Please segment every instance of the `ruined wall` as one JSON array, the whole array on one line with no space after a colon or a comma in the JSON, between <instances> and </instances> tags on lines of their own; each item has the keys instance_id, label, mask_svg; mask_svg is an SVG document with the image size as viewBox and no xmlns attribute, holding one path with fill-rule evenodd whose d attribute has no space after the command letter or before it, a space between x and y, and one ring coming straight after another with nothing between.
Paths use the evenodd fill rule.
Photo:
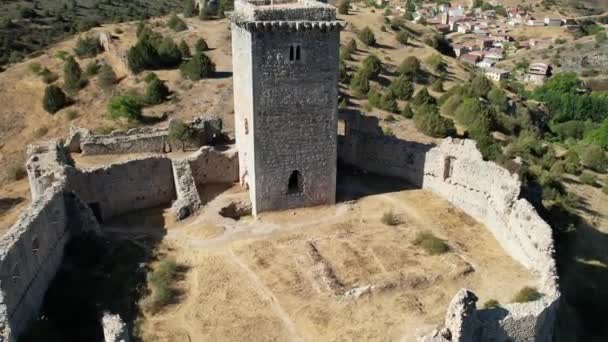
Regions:
<instances>
[{"instance_id":1,"label":"ruined wall","mask_svg":"<svg viewBox=\"0 0 608 342\"><path fill-rule=\"evenodd\" d=\"M239 181L238 168L238 154L234 146L223 151L217 149L206 145L187 159L191 168L193 177L197 185L213 183L235 183Z\"/></svg>"},{"instance_id":2,"label":"ruined wall","mask_svg":"<svg viewBox=\"0 0 608 342\"><path fill-rule=\"evenodd\" d=\"M96 211L98 216L104 220L125 213L170 203L176 197L171 160L165 157L148 157L110 165L94 169L85 169L81 170L73 168L66 168L67 184L67 189L73 191Z\"/></svg>"},{"instance_id":3,"label":"ruined wall","mask_svg":"<svg viewBox=\"0 0 608 342\"><path fill-rule=\"evenodd\" d=\"M58 140L51 140L34 145L28 145L26 153L28 157L26 164L26 169L30 186L31 195L33 200L37 199L46 189L50 188L55 181L60 178L59 172L64 165L69 164L69 158L60 141Z\"/></svg>"},{"instance_id":4,"label":"ruined wall","mask_svg":"<svg viewBox=\"0 0 608 342\"><path fill-rule=\"evenodd\" d=\"M71 194L65 194L63 180L59 180L39 195L23 213L18 220L0 240L0 336L6 341L15 341L17 336L22 333L32 319L36 318L43 301L47 289L62 261L64 247L72 234L83 230L98 231L98 226L90 211L73 211L70 207L81 205L80 199Z\"/></svg>"},{"instance_id":5,"label":"ruined wall","mask_svg":"<svg viewBox=\"0 0 608 342\"><path fill-rule=\"evenodd\" d=\"M505 306L499 314L487 315L483 330L490 336L495 336L500 333L517 341L532 340L550 340L559 293L551 227L538 214L530 203L520 197L521 183L518 177L493 162L484 161L473 140L445 139L437 146L409 142L382 135L376 118L365 117L355 113L341 115L345 123L345 134L340 139L339 155L343 162L377 173L402 178L417 186L430 190L446 199L486 226L494 235L505 251L537 275L539 288L545 296L542 300L531 303ZM536 339L535 334L541 335L543 339Z\"/></svg>"}]
</instances>

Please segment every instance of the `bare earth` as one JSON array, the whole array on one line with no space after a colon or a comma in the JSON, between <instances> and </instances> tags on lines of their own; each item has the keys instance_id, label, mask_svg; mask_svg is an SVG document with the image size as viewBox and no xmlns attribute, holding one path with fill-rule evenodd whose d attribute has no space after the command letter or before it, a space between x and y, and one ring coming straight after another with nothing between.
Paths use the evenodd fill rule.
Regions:
<instances>
[{"instance_id":1,"label":"bare earth","mask_svg":"<svg viewBox=\"0 0 608 342\"><path fill-rule=\"evenodd\" d=\"M506 304L521 287L534 284L534 277L505 254L488 230L445 201L424 190L407 190L370 196L328 207L320 207L265 214L257 219L247 216L237 221L219 216L218 211L232 201L246 199L246 194L241 188L231 188L210 202L199 217L177 224L167 218L163 224L167 232L159 249L164 256L174 258L189 269L184 279L178 285L183 292L178 302L153 315L146 313L138 323L138 333L144 341L186 341L245 340L268 341L391 340L413 341L416 336L428 332L443 321L447 305L456 291L463 287L471 288L479 295L481 304L491 298ZM411 243L417 232L429 230L450 245L450 252L432 257ZM153 234L148 222L136 223L131 219L122 224L118 220L105 229L136 235ZM380 222L381 214L390 209L397 214L401 223L397 226L388 226Z\"/></svg>"}]
</instances>

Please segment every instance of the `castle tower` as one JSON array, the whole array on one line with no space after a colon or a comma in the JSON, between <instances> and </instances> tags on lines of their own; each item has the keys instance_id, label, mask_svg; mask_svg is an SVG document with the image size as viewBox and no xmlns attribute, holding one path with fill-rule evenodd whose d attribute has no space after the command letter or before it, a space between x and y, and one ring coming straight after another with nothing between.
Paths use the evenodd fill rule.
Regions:
<instances>
[{"instance_id":1,"label":"castle tower","mask_svg":"<svg viewBox=\"0 0 608 342\"><path fill-rule=\"evenodd\" d=\"M231 16L235 125L241 184L248 186L254 214L266 211L335 203L336 185L339 38L342 22L337 21L335 7L313 0L235 0L235 9Z\"/></svg>"}]
</instances>

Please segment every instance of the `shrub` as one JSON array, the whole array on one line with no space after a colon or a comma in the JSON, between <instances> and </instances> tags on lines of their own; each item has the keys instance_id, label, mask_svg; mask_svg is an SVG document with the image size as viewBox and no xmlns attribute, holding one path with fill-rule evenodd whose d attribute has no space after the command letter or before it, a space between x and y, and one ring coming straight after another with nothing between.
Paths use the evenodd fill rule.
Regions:
<instances>
[{"instance_id":1,"label":"shrub","mask_svg":"<svg viewBox=\"0 0 608 342\"><path fill-rule=\"evenodd\" d=\"M118 27L114 29L115 34L121 34L125 32L120 28Z\"/></svg>"},{"instance_id":2,"label":"shrub","mask_svg":"<svg viewBox=\"0 0 608 342\"><path fill-rule=\"evenodd\" d=\"M100 68L97 78L98 84L104 91L108 91L112 89L115 85L117 81L117 77L115 73L111 67L107 64L103 64Z\"/></svg>"},{"instance_id":3,"label":"shrub","mask_svg":"<svg viewBox=\"0 0 608 342\"><path fill-rule=\"evenodd\" d=\"M78 116L78 112L75 110L69 110L67 111L66 112L66 118L71 121L72 120L76 119Z\"/></svg>"},{"instance_id":4,"label":"shrub","mask_svg":"<svg viewBox=\"0 0 608 342\"><path fill-rule=\"evenodd\" d=\"M382 69L382 64L380 60L377 56L371 54L363 60L362 65L360 70L366 74L369 79L377 78L379 75Z\"/></svg>"},{"instance_id":5,"label":"shrub","mask_svg":"<svg viewBox=\"0 0 608 342\"><path fill-rule=\"evenodd\" d=\"M411 103L414 107L415 108L426 104L431 105L435 105L436 103L436 99L432 96L429 93L426 87L420 90L413 98L411 102Z\"/></svg>"},{"instance_id":6,"label":"shrub","mask_svg":"<svg viewBox=\"0 0 608 342\"><path fill-rule=\"evenodd\" d=\"M486 97L490 91L491 89L492 91L493 86L492 82L484 76L482 75L478 75L471 81L471 85L470 87L474 95L478 97Z\"/></svg>"},{"instance_id":7,"label":"shrub","mask_svg":"<svg viewBox=\"0 0 608 342\"><path fill-rule=\"evenodd\" d=\"M348 15L349 13L349 1L347 0L341 0L338 7L338 13L342 15Z\"/></svg>"},{"instance_id":8,"label":"shrub","mask_svg":"<svg viewBox=\"0 0 608 342\"><path fill-rule=\"evenodd\" d=\"M79 65L73 57L68 57L65 62L63 72L64 70L64 88L69 91L77 91L82 88L83 84L82 77L82 73L81 69Z\"/></svg>"},{"instance_id":9,"label":"shrub","mask_svg":"<svg viewBox=\"0 0 608 342\"><path fill-rule=\"evenodd\" d=\"M405 100L409 100L412 96L414 91L414 87L411 81L405 75L401 75L393 80L390 85L389 89L398 99Z\"/></svg>"},{"instance_id":10,"label":"shrub","mask_svg":"<svg viewBox=\"0 0 608 342\"><path fill-rule=\"evenodd\" d=\"M172 39L163 37L159 34L152 31L145 27L140 34L137 43L127 51L127 59L129 67L135 74L147 69L170 68L178 66L182 61L182 55L180 50Z\"/></svg>"},{"instance_id":11,"label":"shrub","mask_svg":"<svg viewBox=\"0 0 608 342\"><path fill-rule=\"evenodd\" d=\"M397 215L391 210L384 212L381 218L381 222L386 225L393 226L397 226L400 222L400 221Z\"/></svg>"},{"instance_id":12,"label":"shrub","mask_svg":"<svg viewBox=\"0 0 608 342\"><path fill-rule=\"evenodd\" d=\"M182 39L180 42L179 47L182 57L187 58L191 57L191 52L189 47L187 43Z\"/></svg>"},{"instance_id":13,"label":"shrub","mask_svg":"<svg viewBox=\"0 0 608 342\"><path fill-rule=\"evenodd\" d=\"M183 77L195 81L212 76L215 71L215 65L209 57L202 52L197 52L192 58L192 59L185 63L180 67L180 71Z\"/></svg>"},{"instance_id":14,"label":"shrub","mask_svg":"<svg viewBox=\"0 0 608 342\"><path fill-rule=\"evenodd\" d=\"M183 13L184 17L189 18L196 16L196 6L194 0L185 0L184 2L184 6Z\"/></svg>"},{"instance_id":15,"label":"shrub","mask_svg":"<svg viewBox=\"0 0 608 342\"><path fill-rule=\"evenodd\" d=\"M605 181L603 187L602 186L602 191L603 193L608 195L608 181Z\"/></svg>"},{"instance_id":16,"label":"shrub","mask_svg":"<svg viewBox=\"0 0 608 342\"><path fill-rule=\"evenodd\" d=\"M419 232L413 241L414 245L421 247L430 255L437 255L442 254L448 251L449 249L448 245L441 239L440 239L435 236L430 232Z\"/></svg>"},{"instance_id":17,"label":"shrub","mask_svg":"<svg viewBox=\"0 0 608 342\"><path fill-rule=\"evenodd\" d=\"M33 136L37 139L39 139L45 136L48 132L48 127L44 126L38 128L33 132Z\"/></svg>"},{"instance_id":18,"label":"shrub","mask_svg":"<svg viewBox=\"0 0 608 342\"><path fill-rule=\"evenodd\" d=\"M93 61L89 63L88 63L86 67L85 66L85 71L84 73L86 77L91 77L97 75L100 70L101 66L96 62L98 61Z\"/></svg>"},{"instance_id":19,"label":"shrub","mask_svg":"<svg viewBox=\"0 0 608 342\"><path fill-rule=\"evenodd\" d=\"M191 128L187 124L180 120L176 119L171 121L169 129L169 139L180 141L182 145L181 147L182 151L185 150L185 146L187 142L192 141L194 137L194 134Z\"/></svg>"},{"instance_id":20,"label":"shrub","mask_svg":"<svg viewBox=\"0 0 608 342\"><path fill-rule=\"evenodd\" d=\"M445 67L444 62L442 58L439 54L433 54L427 58L425 62L429 67L431 70L436 71L441 71Z\"/></svg>"},{"instance_id":21,"label":"shrub","mask_svg":"<svg viewBox=\"0 0 608 342\"><path fill-rule=\"evenodd\" d=\"M350 53L351 54L357 51L357 45L356 40L351 38L346 45L346 48Z\"/></svg>"},{"instance_id":22,"label":"shrub","mask_svg":"<svg viewBox=\"0 0 608 342\"><path fill-rule=\"evenodd\" d=\"M534 301L539 299L543 296L542 295L536 288L532 287L527 287L527 286L523 288L513 297L513 302L518 303L524 303Z\"/></svg>"},{"instance_id":23,"label":"shrub","mask_svg":"<svg viewBox=\"0 0 608 342\"><path fill-rule=\"evenodd\" d=\"M399 31L403 27L403 23L404 24L402 19L396 16L390 21L390 26L393 31Z\"/></svg>"},{"instance_id":24,"label":"shrub","mask_svg":"<svg viewBox=\"0 0 608 342\"><path fill-rule=\"evenodd\" d=\"M49 84L54 83L58 78L58 76L45 67L39 74L44 83Z\"/></svg>"},{"instance_id":25,"label":"shrub","mask_svg":"<svg viewBox=\"0 0 608 342\"><path fill-rule=\"evenodd\" d=\"M343 62L351 59L352 58L351 53L348 49L344 47L340 47L339 54L339 58L340 62Z\"/></svg>"},{"instance_id":26,"label":"shrub","mask_svg":"<svg viewBox=\"0 0 608 342\"><path fill-rule=\"evenodd\" d=\"M399 69L400 73L406 75L410 76L410 77L415 75L420 69L420 62L417 57L412 56L408 56L400 65Z\"/></svg>"},{"instance_id":27,"label":"shrub","mask_svg":"<svg viewBox=\"0 0 608 342\"><path fill-rule=\"evenodd\" d=\"M405 31L400 31L396 36L396 41L402 45L407 45L409 40L409 34Z\"/></svg>"},{"instance_id":28,"label":"shrub","mask_svg":"<svg viewBox=\"0 0 608 342\"><path fill-rule=\"evenodd\" d=\"M394 113L398 112L398 106L394 96L390 91L385 93L381 93L373 90L368 91L368 98L369 104L374 107Z\"/></svg>"},{"instance_id":29,"label":"shrub","mask_svg":"<svg viewBox=\"0 0 608 342\"><path fill-rule=\"evenodd\" d=\"M70 54L66 51L62 50L57 50L54 56L59 59L65 61L69 55Z\"/></svg>"},{"instance_id":30,"label":"shrub","mask_svg":"<svg viewBox=\"0 0 608 342\"><path fill-rule=\"evenodd\" d=\"M170 93L169 89L164 82L157 78L152 81L147 85L144 99L146 103L152 105L159 104L165 102Z\"/></svg>"},{"instance_id":31,"label":"shrub","mask_svg":"<svg viewBox=\"0 0 608 342\"><path fill-rule=\"evenodd\" d=\"M63 91L59 87L52 85L46 87L45 92L43 98L43 108L49 113L53 114L65 107L68 103L67 97Z\"/></svg>"},{"instance_id":32,"label":"shrub","mask_svg":"<svg viewBox=\"0 0 608 342\"><path fill-rule=\"evenodd\" d=\"M80 58L91 58L102 52L103 48L100 43L99 39L93 36L88 36L86 37L79 37L73 50L76 55Z\"/></svg>"},{"instance_id":33,"label":"shrub","mask_svg":"<svg viewBox=\"0 0 608 342\"><path fill-rule=\"evenodd\" d=\"M421 132L429 136L439 138L444 138L455 134L455 128L452 120L442 117L438 112L435 106L426 104L417 108L416 112L413 117L416 128Z\"/></svg>"},{"instance_id":34,"label":"shrub","mask_svg":"<svg viewBox=\"0 0 608 342\"><path fill-rule=\"evenodd\" d=\"M117 119L124 118L128 120L137 120L141 119L142 107L141 103L135 96L127 95L123 95L119 96L116 96L109 100L108 109L109 114L112 119Z\"/></svg>"},{"instance_id":35,"label":"shrub","mask_svg":"<svg viewBox=\"0 0 608 342\"><path fill-rule=\"evenodd\" d=\"M358 70L351 79L350 84L350 88L353 92L356 97L362 97L369 92L370 87L369 86L369 78L366 76L368 75L360 70Z\"/></svg>"},{"instance_id":36,"label":"shrub","mask_svg":"<svg viewBox=\"0 0 608 342\"><path fill-rule=\"evenodd\" d=\"M167 24L169 28L176 32L187 30L187 25L182 19L177 16L177 14L173 13L170 18Z\"/></svg>"},{"instance_id":37,"label":"shrub","mask_svg":"<svg viewBox=\"0 0 608 342\"><path fill-rule=\"evenodd\" d=\"M586 185L595 186L597 185L597 176L596 176L593 174L588 172L584 172L579 176L579 180Z\"/></svg>"},{"instance_id":38,"label":"shrub","mask_svg":"<svg viewBox=\"0 0 608 342\"><path fill-rule=\"evenodd\" d=\"M161 262L155 271L154 271L147 276L150 284L153 289L153 296L148 303L150 311L156 312L166 305L170 303L174 298L177 293L173 287L173 283L175 280L178 273L178 266L174 260L168 259Z\"/></svg>"},{"instance_id":39,"label":"shrub","mask_svg":"<svg viewBox=\"0 0 608 342\"><path fill-rule=\"evenodd\" d=\"M144 78L144 82L147 83L149 83L153 81L158 79L158 78L157 74L153 72L149 72Z\"/></svg>"},{"instance_id":40,"label":"shrub","mask_svg":"<svg viewBox=\"0 0 608 342\"><path fill-rule=\"evenodd\" d=\"M402 116L409 119L413 118L414 114L409 104L406 104L402 110L401 113Z\"/></svg>"},{"instance_id":41,"label":"shrub","mask_svg":"<svg viewBox=\"0 0 608 342\"><path fill-rule=\"evenodd\" d=\"M207 51L209 48L208 49L208 45L206 42L203 38L200 38L196 41L195 46L195 53Z\"/></svg>"},{"instance_id":42,"label":"shrub","mask_svg":"<svg viewBox=\"0 0 608 342\"><path fill-rule=\"evenodd\" d=\"M30 63L28 66L29 71L36 75L39 75L42 70L42 66L38 63L37 63L33 62L35 63Z\"/></svg>"},{"instance_id":43,"label":"shrub","mask_svg":"<svg viewBox=\"0 0 608 342\"><path fill-rule=\"evenodd\" d=\"M438 79L431 85L430 89L433 91L438 92L444 92L443 83L444 82L440 79Z\"/></svg>"},{"instance_id":44,"label":"shrub","mask_svg":"<svg viewBox=\"0 0 608 342\"><path fill-rule=\"evenodd\" d=\"M457 109L459 107L463 100L461 96L457 94L452 94L454 95L449 96L441 106L440 110L443 115L452 116L454 116Z\"/></svg>"},{"instance_id":45,"label":"shrub","mask_svg":"<svg viewBox=\"0 0 608 342\"><path fill-rule=\"evenodd\" d=\"M605 172L608 166L608 159L603 150L599 146L595 145L588 145L583 148L580 158L582 165L591 169L597 172Z\"/></svg>"},{"instance_id":46,"label":"shrub","mask_svg":"<svg viewBox=\"0 0 608 342\"><path fill-rule=\"evenodd\" d=\"M492 309L500 307L500 303L495 299L489 299L491 300L487 300L483 305L483 309Z\"/></svg>"},{"instance_id":47,"label":"shrub","mask_svg":"<svg viewBox=\"0 0 608 342\"><path fill-rule=\"evenodd\" d=\"M376 40L375 36L373 32L370 28L366 26L366 27L359 32L358 37L361 42L368 46L373 46L376 44Z\"/></svg>"}]
</instances>

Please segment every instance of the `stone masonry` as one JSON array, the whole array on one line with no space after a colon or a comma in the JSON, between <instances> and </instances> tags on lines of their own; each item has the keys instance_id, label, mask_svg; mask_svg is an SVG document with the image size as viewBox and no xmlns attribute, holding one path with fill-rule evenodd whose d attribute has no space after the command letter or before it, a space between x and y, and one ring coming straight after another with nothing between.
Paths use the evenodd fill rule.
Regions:
<instances>
[{"instance_id":1,"label":"stone masonry","mask_svg":"<svg viewBox=\"0 0 608 342\"><path fill-rule=\"evenodd\" d=\"M342 22L336 20L335 7L311 0L278 1L274 2L237 0L232 17L232 36L235 114L235 127L239 160L239 176L241 184L249 188L253 214L266 211L335 203L336 186L338 70L339 38Z\"/></svg>"}]
</instances>

